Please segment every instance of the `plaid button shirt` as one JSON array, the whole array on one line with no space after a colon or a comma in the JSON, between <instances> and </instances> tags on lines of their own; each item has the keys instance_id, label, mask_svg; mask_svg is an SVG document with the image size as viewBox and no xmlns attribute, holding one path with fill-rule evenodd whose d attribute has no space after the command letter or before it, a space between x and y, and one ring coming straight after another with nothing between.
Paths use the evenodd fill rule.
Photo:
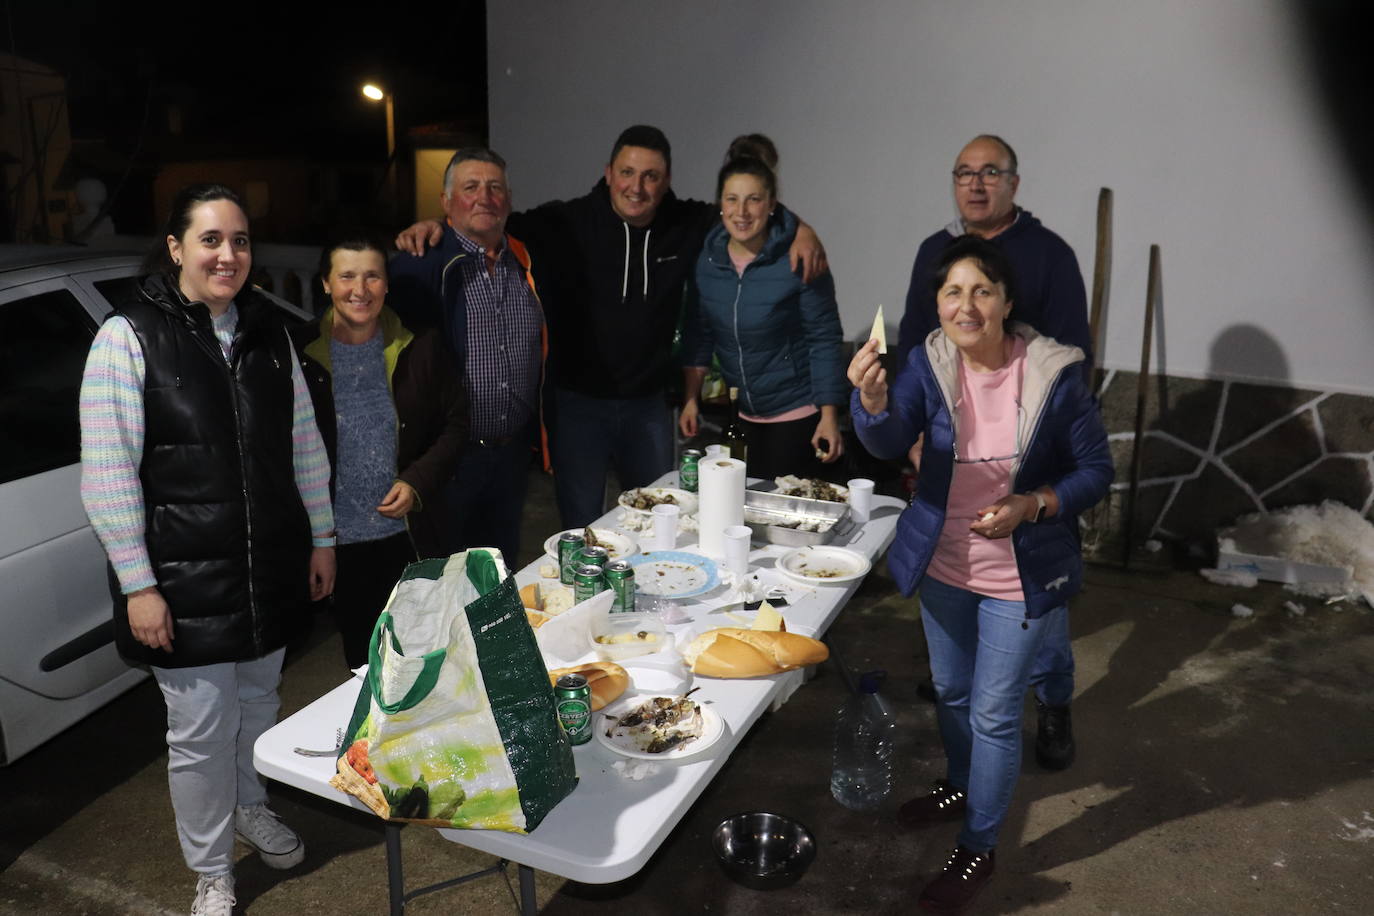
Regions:
<instances>
[{"instance_id":1,"label":"plaid button shirt","mask_svg":"<svg viewBox=\"0 0 1374 916\"><path fill-rule=\"evenodd\" d=\"M473 440L509 437L519 432L537 412L540 376L542 315L539 303L526 281L525 270L505 244L488 273L486 248L455 232L462 250L469 255L458 264L467 306L467 343L466 380L472 415L470 435Z\"/></svg>"}]
</instances>

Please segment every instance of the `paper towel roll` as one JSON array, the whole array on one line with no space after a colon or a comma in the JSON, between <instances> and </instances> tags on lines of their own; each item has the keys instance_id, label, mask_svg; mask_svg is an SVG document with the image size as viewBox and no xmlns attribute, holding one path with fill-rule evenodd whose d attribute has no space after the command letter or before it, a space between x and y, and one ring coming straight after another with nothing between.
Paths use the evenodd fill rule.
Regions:
<instances>
[{"instance_id":1,"label":"paper towel roll","mask_svg":"<svg viewBox=\"0 0 1374 916\"><path fill-rule=\"evenodd\" d=\"M699 546L702 553L715 558L724 558L723 531L726 527L743 525L746 464L740 460L728 458L703 459L699 463Z\"/></svg>"}]
</instances>

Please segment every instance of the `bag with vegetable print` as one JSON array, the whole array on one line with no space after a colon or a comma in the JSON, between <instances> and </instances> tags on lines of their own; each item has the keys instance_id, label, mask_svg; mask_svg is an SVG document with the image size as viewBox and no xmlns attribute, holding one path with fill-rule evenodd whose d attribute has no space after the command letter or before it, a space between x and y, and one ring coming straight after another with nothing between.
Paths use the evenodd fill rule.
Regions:
<instances>
[{"instance_id":1,"label":"bag with vegetable print","mask_svg":"<svg viewBox=\"0 0 1374 916\"><path fill-rule=\"evenodd\" d=\"M426 560L408 565L373 631L368 672L345 735L332 785L360 799L382 818L446 827L529 832L577 784L570 743L559 724L547 672L513 580L496 550L474 549L443 559Z\"/></svg>"}]
</instances>

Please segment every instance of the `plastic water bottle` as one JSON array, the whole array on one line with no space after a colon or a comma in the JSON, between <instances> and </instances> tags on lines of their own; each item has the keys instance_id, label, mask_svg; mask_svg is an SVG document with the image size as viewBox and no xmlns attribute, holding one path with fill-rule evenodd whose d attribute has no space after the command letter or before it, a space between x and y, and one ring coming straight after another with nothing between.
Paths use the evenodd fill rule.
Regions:
<instances>
[{"instance_id":1,"label":"plastic water bottle","mask_svg":"<svg viewBox=\"0 0 1374 916\"><path fill-rule=\"evenodd\" d=\"M854 810L868 810L879 806L890 792L892 779L892 759L895 718L878 690L886 676L886 671L875 671L861 675L857 692L851 695L839 709L837 715L831 785L832 796L841 804Z\"/></svg>"}]
</instances>

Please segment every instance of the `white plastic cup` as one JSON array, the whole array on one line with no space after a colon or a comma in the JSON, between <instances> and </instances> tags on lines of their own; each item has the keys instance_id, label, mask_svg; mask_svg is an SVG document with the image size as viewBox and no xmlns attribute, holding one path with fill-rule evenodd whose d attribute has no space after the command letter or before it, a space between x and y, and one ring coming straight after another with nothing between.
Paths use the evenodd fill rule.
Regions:
<instances>
[{"instance_id":1,"label":"white plastic cup","mask_svg":"<svg viewBox=\"0 0 1374 916\"><path fill-rule=\"evenodd\" d=\"M847 485L849 491L848 500L852 517L856 522L865 523L870 519L874 486L874 480L863 478L848 480Z\"/></svg>"},{"instance_id":2,"label":"white plastic cup","mask_svg":"<svg viewBox=\"0 0 1374 916\"><path fill-rule=\"evenodd\" d=\"M737 582L742 581L748 572L748 561L752 531L747 525L726 526L722 532L722 544L725 568L733 575Z\"/></svg>"},{"instance_id":3,"label":"white plastic cup","mask_svg":"<svg viewBox=\"0 0 1374 916\"><path fill-rule=\"evenodd\" d=\"M652 507L653 525L653 532L656 549L661 550L673 550L676 546L680 506L673 504L658 504Z\"/></svg>"},{"instance_id":4,"label":"white plastic cup","mask_svg":"<svg viewBox=\"0 0 1374 916\"><path fill-rule=\"evenodd\" d=\"M729 457L729 450L722 445L718 444L710 444L705 447L704 457L709 458Z\"/></svg>"}]
</instances>

